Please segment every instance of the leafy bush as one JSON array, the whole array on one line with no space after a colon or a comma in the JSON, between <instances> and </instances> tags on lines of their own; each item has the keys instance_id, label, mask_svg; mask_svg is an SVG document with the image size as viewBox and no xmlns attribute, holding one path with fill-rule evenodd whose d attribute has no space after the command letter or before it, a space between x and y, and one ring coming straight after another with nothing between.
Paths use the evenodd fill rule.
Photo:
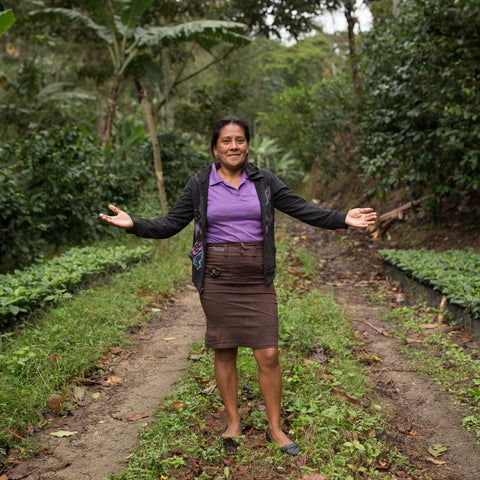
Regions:
<instances>
[{"instance_id":1,"label":"leafy bush","mask_svg":"<svg viewBox=\"0 0 480 480\"><path fill-rule=\"evenodd\" d=\"M0 275L0 326L4 325L15 318L20 314L29 312L43 303L70 296L69 291L91 277L105 272L114 267L125 268L127 264L138 261L150 253L152 249L147 246L131 249L121 246L110 247L112 248L96 247L74 248L65 254L43 262L21 271L17 270L11 274Z\"/></svg>"},{"instance_id":2,"label":"leafy bush","mask_svg":"<svg viewBox=\"0 0 480 480\"><path fill-rule=\"evenodd\" d=\"M376 191L380 193L407 186L417 198L427 191L433 191L438 199L455 193L480 195L480 146L479 142L480 90L477 85L480 74L480 38L478 34L478 24L480 20L480 3L475 0L408 0L403 2L401 13L367 34L364 44L363 74L365 97L363 108L362 136L359 150L362 156L361 166L366 177L379 179Z\"/></svg>"},{"instance_id":3,"label":"leafy bush","mask_svg":"<svg viewBox=\"0 0 480 480\"><path fill-rule=\"evenodd\" d=\"M475 317L480 319L480 255L468 247L463 250L450 250L446 252L440 253L423 249L417 250L380 250L380 254L385 261L400 269L416 280L431 287L445 295L451 303L471 311Z\"/></svg>"},{"instance_id":4,"label":"leafy bush","mask_svg":"<svg viewBox=\"0 0 480 480\"><path fill-rule=\"evenodd\" d=\"M356 108L350 78L343 76L339 76L332 79L325 79L310 87L303 85L298 87L288 88L274 98L272 110L261 114L261 133L276 139L282 150L291 152L293 157L299 161L305 170L309 169L316 161L328 175L338 175L340 170L345 169L348 163L348 154L349 146L352 140L352 127L355 117Z\"/></svg>"},{"instance_id":5,"label":"leafy bush","mask_svg":"<svg viewBox=\"0 0 480 480\"><path fill-rule=\"evenodd\" d=\"M146 161L139 161L134 150L124 155L105 159L105 154L93 137L74 127L67 127L52 131L40 131L30 139L5 144L0 147L2 170L0 174L0 257L0 269L4 271L23 267L37 258L53 252L61 246L98 239L106 230L98 219L98 211L108 203L124 204L135 199L149 178L154 178L153 171Z\"/></svg>"}]
</instances>

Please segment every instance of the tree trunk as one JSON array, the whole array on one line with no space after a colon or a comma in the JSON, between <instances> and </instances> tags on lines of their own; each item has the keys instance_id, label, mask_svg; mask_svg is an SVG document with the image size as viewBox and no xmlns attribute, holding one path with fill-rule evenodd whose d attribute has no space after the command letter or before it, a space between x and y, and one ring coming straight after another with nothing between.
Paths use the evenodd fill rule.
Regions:
<instances>
[{"instance_id":1,"label":"tree trunk","mask_svg":"<svg viewBox=\"0 0 480 480\"><path fill-rule=\"evenodd\" d=\"M101 145L104 149L106 145L110 140L112 132L113 125L113 121L115 114L116 108L116 104L118 97L118 93L121 79L121 75L115 73L112 86L110 90L104 128L101 138Z\"/></svg>"},{"instance_id":2,"label":"tree trunk","mask_svg":"<svg viewBox=\"0 0 480 480\"><path fill-rule=\"evenodd\" d=\"M392 8L392 12L396 17L399 13L400 9L400 0L393 0Z\"/></svg>"},{"instance_id":3,"label":"tree trunk","mask_svg":"<svg viewBox=\"0 0 480 480\"><path fill-rule=\"evenodd\" d=\"M169 55L169 48L165 46L161 50L162 64L162 68L164 76L164 97L165 105L166 123L166 127L167 131L174 131L174 116L173 97L172 86L171 69Z\"/></svg>"},{"instance_id":4,"label":"tree trunk","mask_svg":"<svg viewBox=\"0 0 480 480\"><path fill-rule=\"evenodd\" d=\"M348 31L349 54L351 70L352 74L353 85L355 94L358 100L360 100L362 96L359 73L358 70L358 63L356 55L355 37L354 28L356 23L358 23L358 18L353 15L354 7L353 2L347 1L349 2L345 2L345 16L347 21Z\"/></svg>"},{"instance_id":5,"label":"tree trunk","mask_svg":"<svg viewBox=\"0 0 480 480\"><path fill-rule=\"evenodd\" d=\"M148 129L151 138L154 161L154 165L162 212L162 216L168 214L168 208L163 177L163 171L161 159L160 149L156 132L155 125L152 114L146 91L142 89L139 81L136 81L138 96L146 117Z\"/></svg>"}]
</instances>

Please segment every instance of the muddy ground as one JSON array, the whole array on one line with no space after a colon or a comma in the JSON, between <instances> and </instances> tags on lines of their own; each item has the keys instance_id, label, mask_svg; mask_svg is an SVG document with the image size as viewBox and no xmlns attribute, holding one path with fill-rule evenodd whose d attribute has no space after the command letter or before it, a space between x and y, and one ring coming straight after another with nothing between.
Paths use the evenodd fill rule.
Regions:
<instances>
[{"instance_id":1,"label":"muddy ground","mask_svg":"<svg viewBox=\"0 0 480 480\"><path fill-rule=\"evenodd\" d=\"M343 306L351 318L363 353L378 356L382 360L367 367L380 398L391 419L388 429L383 433L386 441L406 455L423 478L435 480L476 480L480 478L480 447L476 445L474 436L461 427L462 406L428 379L409 371L409 360L399 353L400 341L382 334L388 327L381 319L383 311L406 302L403 292L385 278L377 248L386 246L380 241L374 241L365 234L352 231L324 232L293 222L290 227L298 243L307 245L321 260L322 267L318 270L324 292L332 292L337 302ZM76 389L78 406L66 417L51 415L52 427L37 434L45 448L36 458L13 469L6 475L0 475L0 480L27 478L31 480L105 480L108 475L122 470L122 462L136 442L137 431L144 423L153 421L156 408L170 390L186 365L188 347L191 342L202 337L204 332L204 319L196 291L188 285L178 290L178 295L168 308L157 308L151 305L151 319L147 325L132 331L132 347L122 352L114 349L101 365L105 374L86 378ZM440 443L448 448L440 461L429 454L428 447ZM385 304L381 305L370 301L368 290L381 293ZM390 239L388 246L399 246L402 240ZM69 436L55 437L50 434L64 431ZM470 342L472 348L478 348L477 342Z\"/></svg>"}]
</instances>

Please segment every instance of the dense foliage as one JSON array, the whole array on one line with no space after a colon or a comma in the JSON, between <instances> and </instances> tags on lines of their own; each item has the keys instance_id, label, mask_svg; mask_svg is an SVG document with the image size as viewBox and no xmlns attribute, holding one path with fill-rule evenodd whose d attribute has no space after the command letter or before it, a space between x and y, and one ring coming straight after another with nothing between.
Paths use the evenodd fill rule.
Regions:
<instances>
[{"instance_id":1,"label":"dense foliage","mask_svg":"<svg viewBox=\"0 0 480 480\"><path fill-rule=\"evenodd\" d=\"M368 33L364 46L365 55L362 73L365 95L361 142L362 166L366 176L378 179L378 192L407 187L416 198L425 191L434 192L438 198L455 193L479 195L480 191L480 48L480 3L475 0L408 0L403 3L402 12Z\"/></svg>"},{"instance_id":2,"label":"dense foliage","mask_svg":"<svg viewBox=\"0 0 480 480\"><path fill-rule=\"evenodd\" d=\"M269 132L274 138L278 138L279 145L284 149L291 152L304 170L310 170L314 164L319 165L327 176L336 176L345 169L351 159L348 149L351 142L355 116L355 101L351 94L351 83L348 77L338 77L315 84L310 88L306 85L284 89L281 93L274 97L271 110L261 115L261 131Z\"/></svg>"},{"instance_id":3,"label":"dense foliage","mask_svg":"<svg viewBox=\"0 0 480 480\"><path fill-rule=\"evenodd\" d=\"M62 246L97 240L106 234L113 234L115 229L106 229L104 224L98 220L98 213L111 203L130 209L136 207L140 193L156 187L151 144L142 134L139 138L130 132L125 134L137 140L128 142L128 148L119 149L114 155L105 152L94 138L77 128L67 127L50 132L40 131L30 140L8 143L0 147L4 168L0 173L0 203L3 207L0 211L2 243L0 249L2 259L0 264L4 271L26 265L36 258L52 253ZM189 177L199 169L208 165L211 160L204 147L203 141L196 140L198 146L187 136L178 132L165 132L158 135L161 152L167 196L171 206L176 202ZM146 210L147 206L138 206L140 215ZM126 132L134 128L125 123L124 128ZM151 214L159 215L158 209Z\"/></svg>"},{"instance_id":4,"label":"dense foliage","mask_svg":"<svg viewBox=\"0 0 480 480\"><path fill-rule=\"evenodd\" d=\"M60 246L98 239L105 228L98 219L98 212L109 203L125 204L136 199L140 190L153 175L150 165L137 159L133 148L125 155L109 159L93 137L74 127L66 127L55 130L37 132L32 139L5 144L0 147L2 169L0 173L0 204L1 266L5 271L13 267L18 268L47 253L53 253Z\"/></svg>"},{"instance_id":5,"label":"dense foliage","mask_svg":"<svg viewBox=\"0 0 480 480\"><path fill-rule=\"evenodd\" d=\"M126 268L127 264L139 261L151 253L149 245L128 250L125 246L119 246L107 248L103 247L95 247L73 248L63 255L45 260L26 269L9 274L0 275L0 327L2 327L22 314L29 313L35 308L44 303L71 296L70 291L93 276L105 273L112 268Z\"/></svg>"},{"instance_id":6,"label":"dense foliage","mask_svg":"<svg viewBox=\"0 0 480 480\"><path fill-rule=\"evenodd\" d=\"M480 318L480 254L474 253L471 249L467 248L463 250L451 250L441 253L423 249L417 250L381 250L380 253L384 260L405 272L414 279L433 288L446 296L450 303L461 307L473 313L475 317Z\"/></svg>"}]
</instances>

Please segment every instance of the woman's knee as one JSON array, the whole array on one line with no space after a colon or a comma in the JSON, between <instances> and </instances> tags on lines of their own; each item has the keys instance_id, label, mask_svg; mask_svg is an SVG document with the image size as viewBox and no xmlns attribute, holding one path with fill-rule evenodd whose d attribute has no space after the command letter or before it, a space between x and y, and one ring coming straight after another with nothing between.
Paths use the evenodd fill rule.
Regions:
<instances>
[{"instance_id":1,"label":"woman's knee","mask_svg":"<svg viewBox=\"0 0 480 480\"><path fill-rule=\"evenodd\" d=\"M254 355L256 360L259 368L270 369L268 370L275 369L279 369L279 356L278 349L274 348L268 348L266 349L254 349Z\"/></svg>"},{"instance_id":2,"label":"woman's knee","mask_svg":"<svg viewBox=\"0 0 480 480\"><path fill-rule=\"evenodd\" d=\"M225 365L236 365L237 357L237 348L232 348L230 349L215 349L215 364L218 365L220 364Z\"/></svg>"}]
</instances>

